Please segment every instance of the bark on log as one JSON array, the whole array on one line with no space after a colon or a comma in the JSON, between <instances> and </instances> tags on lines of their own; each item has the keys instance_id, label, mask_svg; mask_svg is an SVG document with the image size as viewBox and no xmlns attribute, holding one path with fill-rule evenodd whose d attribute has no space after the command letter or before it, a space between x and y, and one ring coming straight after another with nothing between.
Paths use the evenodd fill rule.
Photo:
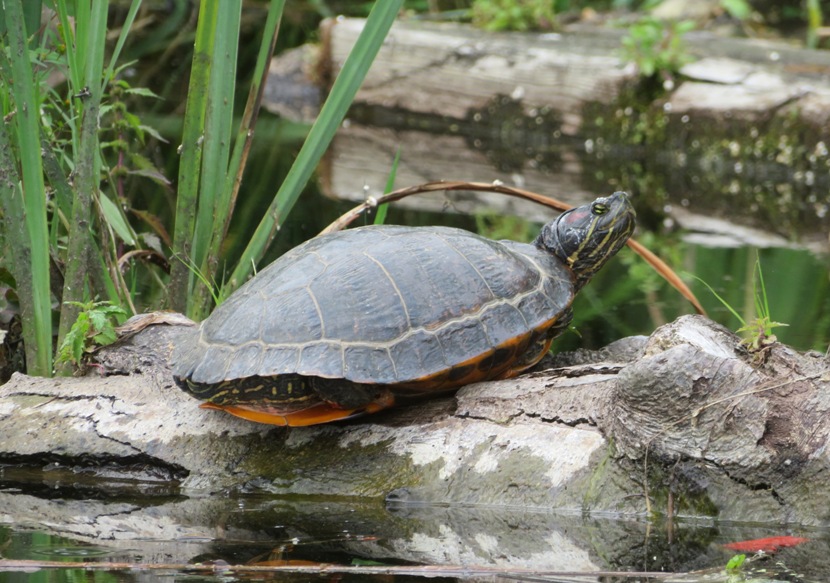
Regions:
<instances>
[{"instance_id":1,"label":"bark on log","mask_svg":"<svg viewBox=\"0 0 830 583\"><path fill-rule=\"evenodd\" d=\"M270 428L196 408L196 402L174 387L165 363L170 344L190 329L155 325L98 355L103 367L113 375L66 379L38 379L17 375L0 390L0 463L94 469L106 475L128 476L150 483L175 479L186 493L231 488L279 493L374 497L405 505L415 502L476 504L564 509L581 512L643 513L648 509L666 511L670 497L678 514L734 520L773 520L828 526L830 450L830 373L824 356L802 355L776 343L765 352L763 363L737 348L738 338L719 326L701 317L685 317L656 331L650 339L626 339L599 352L571 354L572 364L510 380L467 386L452 397L416 403L349 423L297 429Z\"/></svg>"},{"instance_id":2,"label":"bark on log","mask_svg":"<svg viewBox=\"0 0 830 583\"><path fill-rule=\"evenodd\" d=\"M635 69L623 63L615 52L619 45L619 34L609 35L599 31L570 34L516 34L484 32L467 26L399 21L394 26L371 68L357 98L360 103L463 119L473 110L482 108L497 95L508 95L532 108L554 105L562 113L564 134L575 133L581 124L581 108L585 101L613 102L621 83L635 76ZM324 29L330 70L336 74L362 30L365 20L348 18L331 21Z\"/></svg>"}]
</instances>

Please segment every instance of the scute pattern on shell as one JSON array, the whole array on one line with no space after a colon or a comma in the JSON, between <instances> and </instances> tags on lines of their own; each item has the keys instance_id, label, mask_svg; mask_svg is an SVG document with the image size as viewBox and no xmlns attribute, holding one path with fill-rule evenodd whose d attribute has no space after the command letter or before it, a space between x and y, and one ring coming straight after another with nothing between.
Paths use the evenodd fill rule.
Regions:
<instances>
[{"instance_id":1,"label":"scute pattern on shell","mask_svg":"<svg viewBox=\"0 0 830 583\"><path fill-rule=\"evenodd\" d=\"M178 347L174 355L175 375L200 383L214 383L252 376L297 374L380 384L404 383L445 370L489 352L497 346L545 325L569 306L574 296L572 273L553 256L532 246L508 241L496 242L459 229L384 226L359 228L315 238L289 252L256 275L214 311L188 343Z\"/></svg>"}]
</instances>

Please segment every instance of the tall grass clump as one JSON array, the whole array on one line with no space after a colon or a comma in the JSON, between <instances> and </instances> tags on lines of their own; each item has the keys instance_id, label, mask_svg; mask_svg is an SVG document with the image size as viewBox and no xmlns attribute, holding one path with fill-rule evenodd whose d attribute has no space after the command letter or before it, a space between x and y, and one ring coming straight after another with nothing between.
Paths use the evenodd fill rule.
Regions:
<instances>
[{"instance_id":1,"label":"tall grass clump","mask_svg":"<svg viewBox=\"0 0 830 583\"><path fill-rule=\"evenodd\" d=\"M165 180L131 145L157 134L126 108L124 97L154 98L150 91L131 86L122 72L130 65L120 61L142 1L112 7L107 0L1 0L0 5L0 85L10 90L0 92L0 197L2 218L0 279L11 279L19 307L29 374L52 375L55 350L68 336L74 355L80 354L78 323L90 319L86 305L119 320L122 312L104 307L117 304L132 313L137 285L124 279L123 267L131 259L151 257L158 263L169 265L169 275L157 269L150 272L157 288L167 292L164 304L200 319L249 276L300 195L339 126L404 0L377 0L363 31L339 74L295 162L247 244L240 260L227 280L218 273L224 241L237 199L255 127L268 66L277 38L285 0L271 0L262 30L256 65L241 120L234 118L242 0L200 1L180 151L172 238L157 226L163 245L150 246L135 233L124 197L126 180ZM108 21L117 10L122 16L119 28Z\"/></svg>"}]
</instances>

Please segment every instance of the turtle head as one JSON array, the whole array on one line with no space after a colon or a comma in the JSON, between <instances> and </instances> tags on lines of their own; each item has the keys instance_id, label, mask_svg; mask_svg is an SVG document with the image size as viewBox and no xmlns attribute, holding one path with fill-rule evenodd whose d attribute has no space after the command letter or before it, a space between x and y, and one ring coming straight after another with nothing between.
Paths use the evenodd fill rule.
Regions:
<instances>
[{"instance_id":1,"label":"turtle head","mask_svg":"<svg viewBox=\"0 0 830 583\"><path fill-rule=\"evenodd\" d=\"M634 230L636 214L627 194L623 192L616 192L610 196L598 198L593 202L567 211L551 222L545 225L533 244L551 252L572 269L578 290L624 245Z\"/></svg>"}]
</instances>

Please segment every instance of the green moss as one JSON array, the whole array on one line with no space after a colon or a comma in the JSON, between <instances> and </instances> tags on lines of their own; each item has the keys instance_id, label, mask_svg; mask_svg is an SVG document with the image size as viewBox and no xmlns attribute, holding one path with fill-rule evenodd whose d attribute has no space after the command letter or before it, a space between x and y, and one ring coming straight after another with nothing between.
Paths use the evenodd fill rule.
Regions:
<instances>
[{"instance_id":1,"label":"green moss","mask_svg":"<svg viewBox=\"0 0 830 583\"><path fill-rule=\"evenodd\" d=\"M669 500L670 493L672 498L671 507L673 515L688 515L698 517L716 517L719 513L719 509L709 496L706 490L692 480L683 478L682 472L676 471L678 467L673 461L662 463L655 460L650 462L648 469L648 493L651 500L652 512L656 515L667 515L670 507Z\"/></svg>"},{"instance_id":2,"label":"green moss","mask_svg":"<svg viewBox=\"0 0 830 583\"><path fill-rule=\"evenodd\" d=\"M598 506L601 502L601 492L608 476L609 468L609 464L613 464L613 455L614 449L613 444L609 443L595 467L588 480L587 486L584 491L582 502L582 509L590 509Z\"/></svg>"},{"instance_id":3,"label":"green moss","mask_svg":"<svg viewBox=\"0 0 830 583\"><path fill-rule=\"evenodd\" d=\"M354 441L344 448L339 443L341 435L334 431L322 430L300 447L285 445L286 431L274 442L247 454L239 467L247 473L270 483L269 490L284 493L322 494L338 496L384 497L393 488L418 485L433 469L428 466L415 467L407 456L397 456L389 452L389 442L381 442L365 446Z\"/></svg>"}]
</instances>

